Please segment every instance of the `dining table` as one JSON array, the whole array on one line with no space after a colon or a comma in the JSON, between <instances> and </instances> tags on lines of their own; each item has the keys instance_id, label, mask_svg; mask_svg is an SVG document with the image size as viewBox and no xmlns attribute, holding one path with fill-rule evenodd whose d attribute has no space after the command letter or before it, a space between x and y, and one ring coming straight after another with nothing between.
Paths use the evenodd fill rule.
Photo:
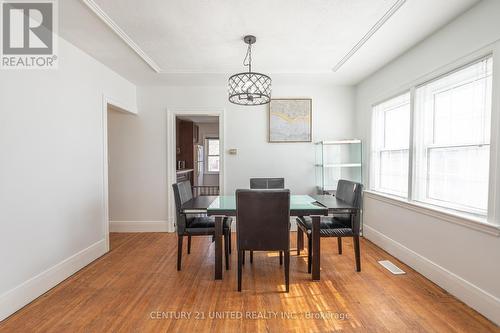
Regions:
<instances>
[{"instance_id":1,"label":"dining table","mask_svg":"<svg viewBox=\"0 0 500 333\"><path fill-rule=\"evenodd\" d=\"M359 209L342 201L331 195L290 195L290 216L310 216L312 221L312 228L311 232L312 242L312 280L316 281L320 281L320 218L330 213L345 214L359 214ZM221 195L219 196L199 196L193 198L182 205L182 213L189 214L196 214L205 213L209 216L214 216L215 220L215 280L221 280L223 276L223 256L222 245L223 237L223 221L225 217L232 216L236 216L236 197L233 195ZM298 246L303 246L303 244L298 244Z\"/></svg>"}]
</instances>

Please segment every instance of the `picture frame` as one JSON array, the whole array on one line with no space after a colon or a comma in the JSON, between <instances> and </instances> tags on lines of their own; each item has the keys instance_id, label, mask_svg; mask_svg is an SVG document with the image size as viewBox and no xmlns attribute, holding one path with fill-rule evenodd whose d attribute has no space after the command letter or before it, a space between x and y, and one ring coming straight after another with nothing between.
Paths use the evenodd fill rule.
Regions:
<instances>
[{"instance_id":1,"label":"picture frame","mask_svg":"<svg viewBox=\"0 0 500 333\"><path fill-rule=\"evenodd\" d=\"M271 100L269 104L268 121L268 143L287 143L312 142L312 98L277 98Z\"/></svg>"}]
</instances>

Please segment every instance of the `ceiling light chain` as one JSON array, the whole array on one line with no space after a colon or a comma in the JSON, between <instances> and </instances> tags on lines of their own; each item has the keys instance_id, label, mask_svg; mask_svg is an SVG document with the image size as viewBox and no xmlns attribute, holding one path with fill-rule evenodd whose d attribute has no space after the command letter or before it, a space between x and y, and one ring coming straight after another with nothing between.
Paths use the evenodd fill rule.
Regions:
<instances>
[{"instance_id":1,"label":"ceiling light chain","mask_svg":"<svg viewBox=\"0 0 500 333\"><path fill-rule=\"evenodd\" d=\"M244 66L249 67L249 72L251 72L251 65L252 59L251 48L252 44L248 44L247 52L244 60L243 63ZM248 63L247 61L248 59Z\"/></svg>"}]
</instances>

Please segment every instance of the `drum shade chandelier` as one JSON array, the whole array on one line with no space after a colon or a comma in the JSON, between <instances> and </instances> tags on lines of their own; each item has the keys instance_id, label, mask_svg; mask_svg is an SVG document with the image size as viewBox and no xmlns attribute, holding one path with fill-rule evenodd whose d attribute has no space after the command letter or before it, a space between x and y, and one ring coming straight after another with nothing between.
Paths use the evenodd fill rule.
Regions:
<instances>
[{"instance_id":1,"label":"drum shade chandelier","mask_svg":"<svg viewBox=\"0 0 500 333\"><path fill-rule=\"evenodd\" d=\"M256 37L251 35L247 35L243 39L246 44L248 44L247 52L243 62L243 66L248 66L248 72L239 73L231 76L228 81L229 99L230 102L238 105L261 105L269 103L271 98L271 78L264 74L252 72L252 46L256 41Z\"/></svg>"}]
</instances>

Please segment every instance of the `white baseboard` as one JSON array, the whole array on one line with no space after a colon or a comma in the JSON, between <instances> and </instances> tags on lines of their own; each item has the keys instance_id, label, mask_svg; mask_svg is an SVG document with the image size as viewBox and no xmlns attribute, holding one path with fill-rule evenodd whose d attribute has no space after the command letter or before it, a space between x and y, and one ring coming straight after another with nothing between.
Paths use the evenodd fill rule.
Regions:
<instances>
[{"instance_id":1,"label":"white baseboard","mask_svg":"<svg viewBox=\"0 0 500 333\"><path fill-rule=\"evenodd\" d=\"M105 238L88 247L57 264L8 291L0 296L0 322L52 288L90 263L106 253L107 246Z\"/></svg>"},{"instance_id":2,"label":"white baseboard","mask_svg":"<svg viewBox=\"0 0 500 333\"><path fill-rule=\"evenodd\" d=\"M364 226L364 237L380 247L447 291L498 325L500 325L500 299L482 289L475 285L408 248L366 224Z\"/></svg>"},{"instance_id":3,"label":"white baseboard","mask_svg":"<svg viewBox=\"0 0 500 333\"><path fill-rule=\"evenodd\" d=\"M167 222L167 232L172 232L170 233L176 232L176 228L175 224L176 220L175 217L170 217Z\"/></svg>"},{"instance_id":4,"label":"white baseboard","mask_svg":"<svg viewBox=\"0 0 500 333\"><path fill-rule=\"evenodd\" d=\"M169 223L165 220L158 221L110 221L110 232L125 232L123 233L130 232L173 232L169 228Z\"/></svg>"}]
</instances>

